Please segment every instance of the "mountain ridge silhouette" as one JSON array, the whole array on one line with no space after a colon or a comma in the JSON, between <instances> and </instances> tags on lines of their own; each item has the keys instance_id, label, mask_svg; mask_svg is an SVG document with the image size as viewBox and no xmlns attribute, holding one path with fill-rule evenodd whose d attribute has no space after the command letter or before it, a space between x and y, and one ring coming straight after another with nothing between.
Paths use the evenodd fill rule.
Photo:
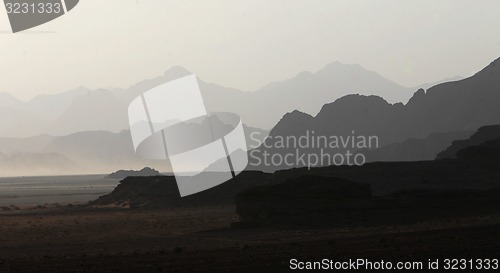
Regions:
<instances>
[{"instance_id":1,"label":"mountain ridge silhouette","mask_svg":"<svg viewBox=\"0 0 500 273\"><path fill-rule=\"evenodd\" d=\"M280 136L304 136L309 131L322 136L345 136L353 134L367 136L378 136L380 147L390 144L404 141L411 138L427 138L430 134L472 130L492 124L500 124L500 108L497 106L500 100L500 57L471 77L457 81L439 84L425 91L421 89L416 92L406 105L399 103L391 104L379 96L349 95L340 98L331 103L325 104L316 116L312 116L296 111L286 114L270 132L270 139L266 146L273 146L272 140ZM271 154L279 154L284 155L291 152L291 149L283 149L260 147ZM303 149L302 153L318 153L317 149ZM276 166L277 170L285 166Z\"/></svg>"},{"instance_id":2,"label":"mountain ridge silhouette","mask_svg":"<svg viewBox=\"0 0 500 273\"><path fill-rule=\"evenodd\" d=\"M243 91L233 88L198 79L200 87L207 109L211 112L233 112L239 114L249 126L269 129L273 127L287 111L299 110L310 113L315 113L326 103L330 102L344 94L356 93L385 95L389 98L397 95L409 98L411 94L411 89L401 86L386 79L372 71L367 70L358 65L348 65L335 62L314 73L303 72L292 78L268 84L256 91ZM11 108L23 114L9 115L15 119L20 115L25 115L23 130L13 127L0 131L0 136L25 137L47 133L53 135L64 135L83 131L106 130L114 132L118 132L128 127L126 115L121 115L127 108L129 102L142 93L154 87L177 78L191 74L189 70L179 66L175 66L165 71L161 76L141 81L126 88L114 88L93 90L83 87L79 87L62 93L51 95L39 95L28 101L22 101L11 96L0 103L0 111L6 111ZM105 120L101 119L103 115L108 116Z\"/></svg>"}]
</instances>

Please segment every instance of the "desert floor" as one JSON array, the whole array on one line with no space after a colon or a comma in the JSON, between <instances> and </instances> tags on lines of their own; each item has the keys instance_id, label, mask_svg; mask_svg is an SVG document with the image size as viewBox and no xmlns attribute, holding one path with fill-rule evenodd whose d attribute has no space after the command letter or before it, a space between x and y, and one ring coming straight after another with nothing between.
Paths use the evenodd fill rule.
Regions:
<instances>
[{"instance_id":1,"label":"desert floor","mask_svg":"<svg viewBox=\"0 0 500 273\"><path fill-rule=\"evenodd\" d=\"M158 210L139 210L102 208L96 209L83 206L63 207L49 207L43 208L26 208L0 212L0 272L206 272L284 272L288 270L290 259L317 261L326 258L341 260L362 258L401 261L411 261L444 258L500 258L500 215L491 215L401 226L360 227L344 228L312 228L268 227L231 229L230 224L239 220L233 206L186 208L174 208Z\"/></svg>"}]
</instances>

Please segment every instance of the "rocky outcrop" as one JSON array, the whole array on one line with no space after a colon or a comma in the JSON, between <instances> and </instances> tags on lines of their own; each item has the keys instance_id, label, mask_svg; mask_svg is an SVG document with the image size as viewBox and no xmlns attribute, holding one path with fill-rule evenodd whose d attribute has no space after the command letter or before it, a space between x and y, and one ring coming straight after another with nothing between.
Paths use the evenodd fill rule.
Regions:
<instances>
[{"instance_id":1,"label":"rocky outcrop","mask_svg":"<svg viewBox=\"0 0 500 273\"><path fill-rule=\"evenodd\" d=\"M101 207L119 207L142 208L161 208L183 206L200 206L221 205L234 204L234 196L241 192L256 186L259 186L274 182L266 180L269 175L261 172L244 172L233 179L208 190L192 195L181 198L179 192L176 182L175 177L171 176L139 177L128 177L122 180L118 186L109 194L99 197L97 200L90 202L90 206Z\"/></svg>"},{"instance_id":2,"label":"rocky outcrop","mask_svg":"<svg viewBox=\"0 0 500 273\"><path fill-rule=\"evenodd\" d=\"M161 176L162 174L158 171L154 169L147 167L144 168L138 171L132 170L120 170L112 173L105 177L105 179L123 179L130 176Z\"/></svg>"}]
</instances>

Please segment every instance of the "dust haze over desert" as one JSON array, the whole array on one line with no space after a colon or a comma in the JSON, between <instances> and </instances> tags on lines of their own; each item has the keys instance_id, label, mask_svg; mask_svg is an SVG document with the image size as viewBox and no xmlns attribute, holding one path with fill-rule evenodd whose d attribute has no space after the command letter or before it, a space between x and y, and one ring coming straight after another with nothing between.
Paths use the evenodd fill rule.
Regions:
<instances>
[{"instance_id":1,"label":"dust haze over desert","mask_svg":"<svg viewBox=\"0 0 500 273\"><path fill-rule=\"evenodd\" d=\"M500 256L500 107L500 1L472 1L432 0L416 1L272 0L241 1L81 0L59 18L12 34L12 10L0 4L0 272L286 272L298 264L326 260L340 262L359 258L368 261L406 262L419 272L447 272L445 258L462 257L470 272L487 263L493 266ZM191 178L200 189L184 194L180 183ZM176 155L184 165L183 172L176 173ZM345 272L372 272L372 268L363 268ZM430 267L433 260L439 261L439 270ZM203 150L215 143L219 150ZM170 115L156 119L157 112ZM189 83L189 90L184 88L179 82Z\"/></svg>"}]
</instances>

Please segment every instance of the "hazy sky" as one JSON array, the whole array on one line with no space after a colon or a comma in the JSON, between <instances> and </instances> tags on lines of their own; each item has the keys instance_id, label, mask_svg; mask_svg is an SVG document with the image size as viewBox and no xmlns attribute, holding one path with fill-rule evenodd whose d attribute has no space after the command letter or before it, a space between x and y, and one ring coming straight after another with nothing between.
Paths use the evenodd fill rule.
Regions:
<instances>
[{"instance_id":1,"label":"hazy sky","mask_svg":"<svg viewBox=\"0 0 500 273\"><path fill-rule=\"evenodd\" d=\"M9 92L24 100L43 93L58 93L81 85L93 88L116 86L126 87L144 79L161 75L171 66L180 65L187 68L204 80L249 91L257 89L270 82L289 78L304 70L315 72L331 62L338 60L345 63L357 63L405 86L412 86L456 75L468 76L500 56L500 0L445 1L388 1L280 0L225 1L153 0L81 0L79 5L67 15L25 33L11 34L4 6L0 7L0 92Z\"/></svg>"}]
</instances>

